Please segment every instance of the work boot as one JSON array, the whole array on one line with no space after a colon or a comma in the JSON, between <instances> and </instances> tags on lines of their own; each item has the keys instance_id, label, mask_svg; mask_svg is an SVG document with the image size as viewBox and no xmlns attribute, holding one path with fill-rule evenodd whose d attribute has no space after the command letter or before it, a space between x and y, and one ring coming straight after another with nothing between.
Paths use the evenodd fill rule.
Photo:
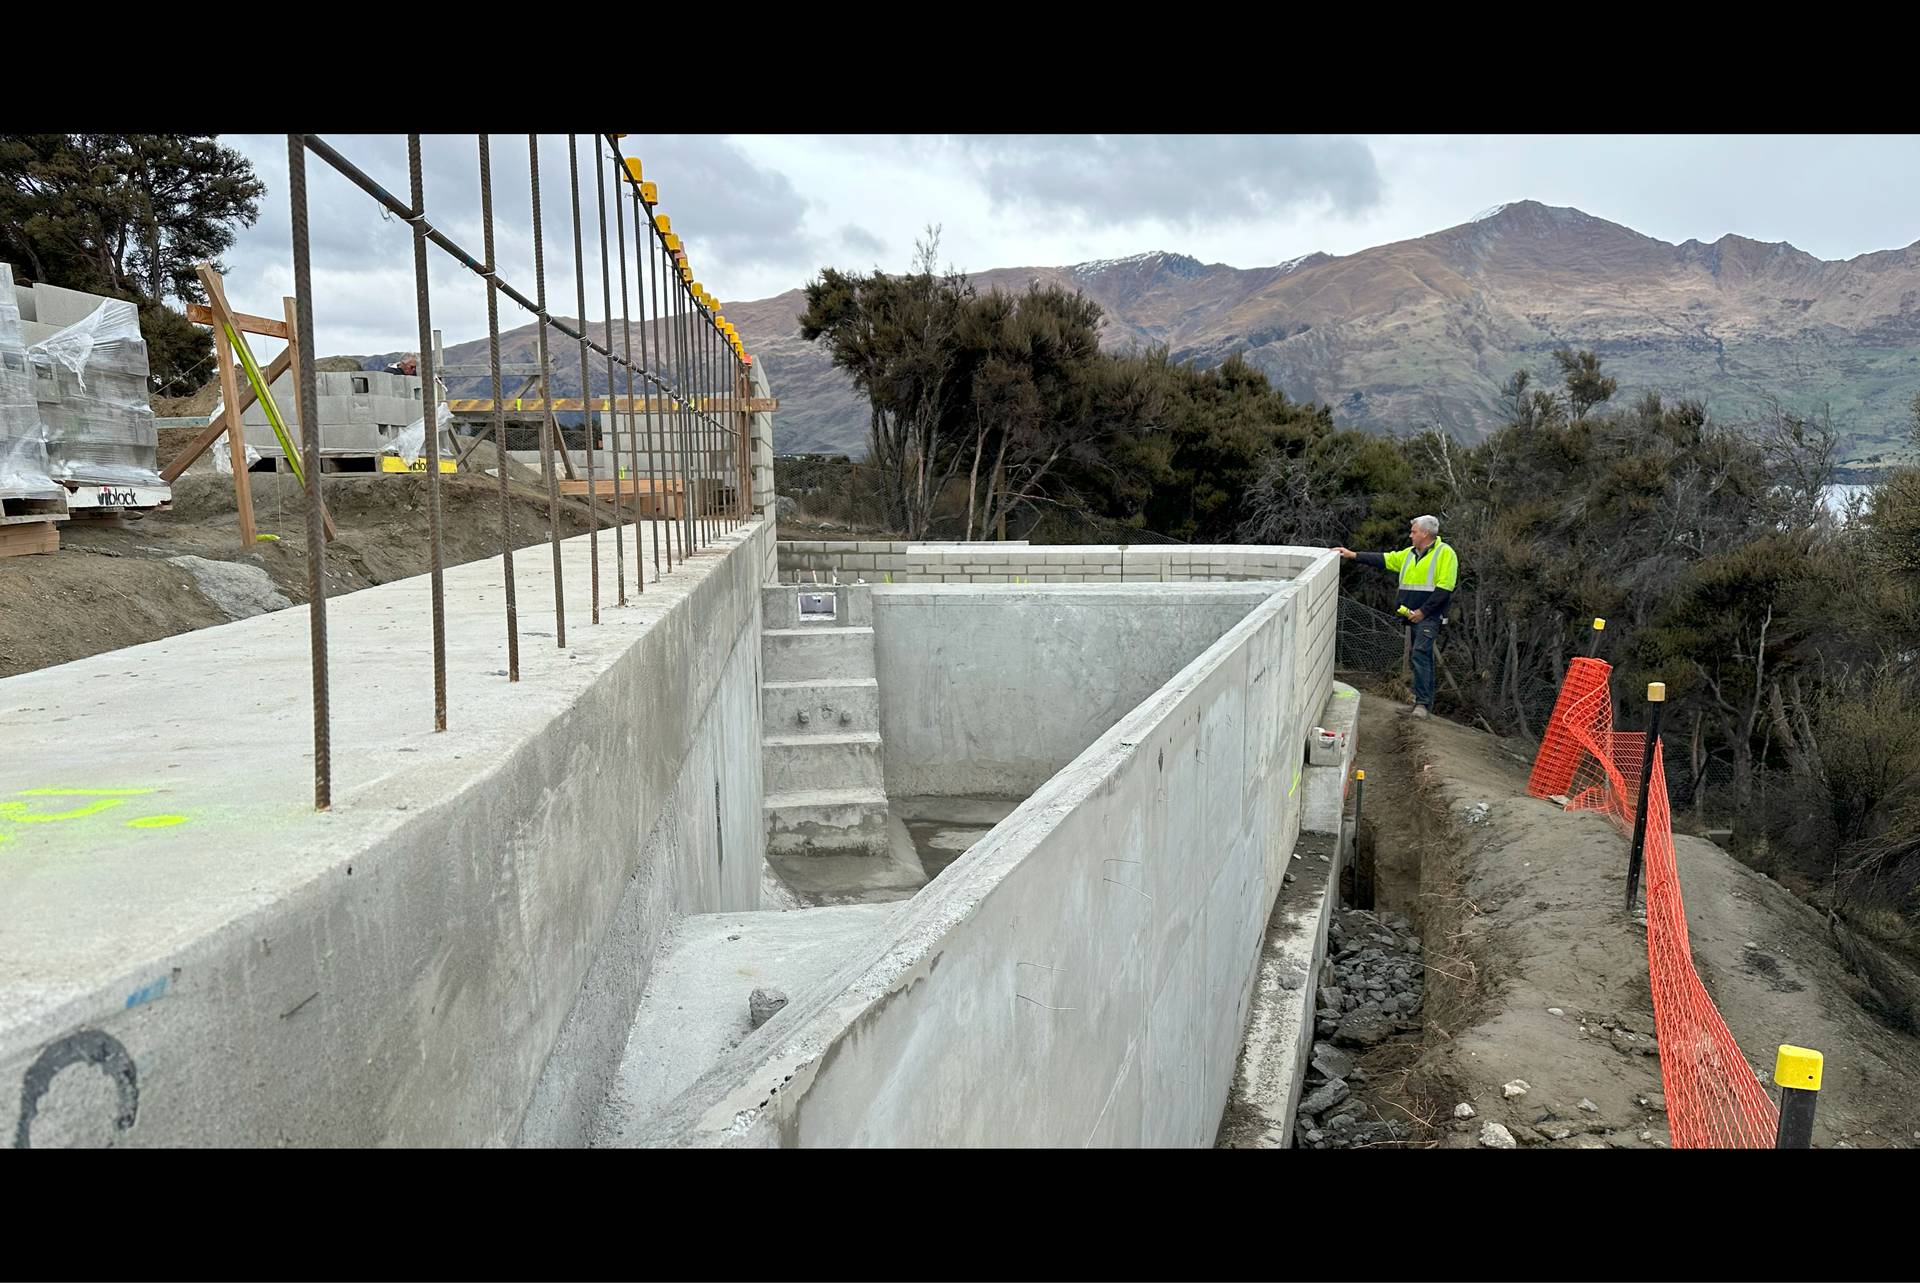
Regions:
<instances>
[{"instance_id":1,"label":"work boot","mask_svg":"<svg viewBox=\"0 0 1920 1283\"><path fill-rule=\"evenodd\" d=\"M1424 719L1431 716L1430 711L1425 705L1415 705L1412 710L1411 716L1417 719Z\"/></svg>"}]
</instances>

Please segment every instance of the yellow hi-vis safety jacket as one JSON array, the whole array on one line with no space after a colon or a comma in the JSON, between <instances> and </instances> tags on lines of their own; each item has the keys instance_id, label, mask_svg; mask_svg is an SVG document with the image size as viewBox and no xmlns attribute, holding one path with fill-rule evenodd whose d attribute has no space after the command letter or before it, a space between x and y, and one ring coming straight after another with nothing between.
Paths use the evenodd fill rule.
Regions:
<instances>
[{"instance_id":1,"label":"yellow hi-vis safety jacket","mask_svg":"<svg viewBox=\"0 0 1920 1283\"><path fill-rule=\"evenodd\" d=\"M1432 607L1427 613L1443 613L1457 582L1458 558L1451 546L1437 538L1425 554L1419 554L1411 547L1384 554L1381 560L1386 569L1397 574L1399 585L1396 604L1413 609L1426 609L1431 601Z\"/></svg>"}]
</instances>

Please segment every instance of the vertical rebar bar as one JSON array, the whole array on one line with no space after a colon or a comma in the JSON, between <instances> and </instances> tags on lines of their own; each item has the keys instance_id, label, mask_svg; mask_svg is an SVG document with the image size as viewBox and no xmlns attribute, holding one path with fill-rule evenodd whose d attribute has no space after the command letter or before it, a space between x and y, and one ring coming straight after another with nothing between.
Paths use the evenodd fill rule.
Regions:
<instances>
[{"instance_id":1,"label":"vertical rebar bar","mask_svg":"<svg viewBox=\"0 0 1920 1283\"><path fill-rule=\"evenodd\" d=\"M447 730L447 689L441 505L439 465L437 371L431 320L422 156L420 134L408 134L408 149L417 312L420 341L419 373L422 380L422 401L425 429L426 478L434 680L434 723L436 733Z\"/></svg>"},{"instance_id":2,"label":"vertical rebar bar","mask_svg":"<svg viewBox=\"0 0 1920 1283\"><path fill-rule=\"evenodd\" d=\"M642 186L636 182L633 189L636 237L636 297L641 319L641 366L650 376L654 371L649 349L657 347L657 334L652 335L654 342L650 344L650 325L647 313L648 293L646 283L647 269L653 254L638 252L642 242L651 246L655 231L650 207L644 202ZM653 546L656 580L660 578L662 558L662 525L664 497L660 485L662 474L657 449L654 408L654 387L643 386L646 421L647 475L650 492L649 524ZM672 569L671 545L669 541L666 560L667 569Z\"/></svg>"},{"instance_id":3,"label":"vertical rebar bar","mask_svg":"<svg viewBox=\"0 0 1920 1283\"><path fill-rule=\"evenodd\" d=\"M589 515L590 581L591 622L597 626L600 622L597 492L590 365L588 351L585 289L577 147L577 135L570 133L568 137L572 234L576 284L578 339L586 452L587 500Z\"/></svg>"},{"instance_id":4,"label":"vertical rebar bar","mask_svg":"<svg viewBox=\"0 0 1920 1283\"><path fill-rule=\"evenodd\" d=\"M616 148L612 159L616 165L614 203L618 241L628 414L628 441L631 458L628 470L635 489L635 521L633 533L639 591L644 593L644 555L639 524L640 504L637 452L634 444L637 433L637 420L635 416L630 299L628 285L625 227L625 207L621 192L626 175ZM639 251L636 236L636 258Z\"/></svg>"},{"instance_id":5,"label":"vertical rebar bar","mask_svg":"<svg viewBox=\"0 0 1920 1283\"><path fill-rule=\"evenodd\" d=\"M647 264L653 257L651 249L655 232L651 213L645 208L637 184L634 197L635 210L636 244L644 243L650 247L647 253L636 253L636 268L639 274L635 290L641 318L641 366L650 373L655 369L649 348L658 349L657 334L653 334L654 343L649 343ZM661 485L662 477L657 451L654 408L655 396L653 387L644 387L643 392L645 411L648 462L647 475L650 497L649 524L651 528L657 583L661 574L661 528L665 499ZM667 570L672 566L671 541L669 537L666 561ZM640 230L644 221L646 230L643 236Z\"/></svg>"},{"instance_id":6,"label":"vertical rebar bar","mask_svg":"<svg viewBox=\"0 0 1920 1283\"><path fill-rule=\"evenodd\" d=\"M511 509L499 337L497 265L495 255L491 194L490 151L488 135L482 133L478 138L484 250L484 264L487 292L490 373L501 511L502 546L509 682L519 681L516 595L512 559Z\"/></svg>"},{"instance_id":7,"label":"vertical rebar bar","mask_svg":"<svg viewBox=\"0 0 1920 1283\"><path fill-rule=\"evenodd\" d=\"M659 369L661 400L670 405L669 388L671 376L667 354L668 346L662 290L661 259L664 243L658 231L658 215L649 222L648 255L650 267L648 274L654 312L654 347ZM663 405L658 431L667 455L661 467L663 483L671 490L677 450L672 443L672 420L665 416L667 406ZM669 562L686 497L682 489L672 507L673 512L665 527L669 549ZM688 555L682 536L679 540L680 559L683 563Z\"/></svg>"},{"instance_id":8,"label":"vertical rebar bar","mask_svg":"<svg viewBox=\"0 0 1920 1283\"><path fill-rule=\"evenodd\" d=\"M607 379L606 398L610 453L615 472L613 498L615 523L617 604L625 606L627 602L624 574L624 551L618 420L614 407L616 380L612 321L605 192L605 169L599 154L602 135L595 134L594 169L598 202L600 254L603 283L603 337L607 358Z\"/></svg>"},{"instance_id":9,"label":"vertical rebar bar","mask_svg":"<svg viewBox=\"0 0 1920 1283\"><path fill-rule=\"evenodd\" d=\"M566 648L564 590L561 542L558 480L555 448L565 449L565 440L560 435L553 405L548 339L548 316L544 271L543 214L541 206L539 157L537 135L529 133L530 192L535 280L537 351L542 401L543 474L548 498L553 580L552 586L556 627L556 646Z\"/></svg>"},{"instance_id":10,"label":"vertical rebar bar","mask_svg":"<svg viewBox=\"0 0 1920 1283\"><path fill-rule=\"evenodd\" d=\"M302 435L307 535L310 653L312 677L315 809L326 811L331 805L330 721L326 616L325 543L320 472L320 426L318 413L311 413ZM296 306L297 343L307 359L300 361L301 406L317 408L319 401L312 354L318 351L314 333L304 136L291 133L288 137L289 193ZM245 468L245 459L235 459L235 467Z\"/></svg>"},{"instance_id":11,"label":"vertical rebar bar","mask_svg":"<svg viewBox=\"0 0 1920 1283\"><path fill-rule=\"evenodd\" d=\"M696 552L703 549L698 523L700 499L697 488L697 470L693 455L694 445L687 354L686 300L689 294L682 256L675 256L673 276L670 281L670 297L674 305L675 359L675 381L680 391L679 415L682 444L682 475L686 496L685 532L690 546Z\"/></svg>"}]
</instances>

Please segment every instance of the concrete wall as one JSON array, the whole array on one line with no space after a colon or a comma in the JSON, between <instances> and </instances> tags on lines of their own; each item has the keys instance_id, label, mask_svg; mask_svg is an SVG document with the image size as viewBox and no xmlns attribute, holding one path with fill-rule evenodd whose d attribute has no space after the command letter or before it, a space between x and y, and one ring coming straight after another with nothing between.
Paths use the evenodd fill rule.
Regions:
<instances>
[{"instance_id":1,"label":"concrete wall","mask_svg":"<svg viewBox=\"0 0 1920 1283\"><path fill-rule=\"evenodd\" d=\"M1275 584L1120 584L1052 585L1044 590L1010 586L912 585L872 588L886 786L889 795L976 795L1026 797L1275 591Z\"/></svg>"},{"instance_id":2,"label":"concrete wall","mask_svg":"<svg viewBox=\"0 0 1920 1283\"><path fill-rule=\"evenodd\" d=\"M1326 553L1323 549L1244 545L1029 545L1022 543L915 543L880 541L780 541L779 564L782 579L828 577L896 583L1099 582L1159 582L1281 580L1293 578Z\"/></svg>"},{"instance_id":3,"label":"concrete wall","mask_svg":"<svg viewBox=\"0 0 1920 1283\"><path fill-rule=\"evenodd\" d=\"M1304 727L1318 717L1331 685L1308 667L1320 644L1301 635L1333 619L1310 608L1333 558L1323 554L1085 751L903 908L892 929L825 986L783 1010L665 1110L648 1137L650 1143L705 1146L852 1145L1203 1146L1211 1142L1233 1074L1263 928L1299 828Z\"/></svg>"},{"instance_id":4,"label":"concrete wall","mask_svg":"<svg viewBox=\"0 0 1920 1283\"><path fill-rule=\"evenodd\" d=\"M758 697L760 586L773 549L771 523L753 523L591 625L585 536L564 544L569 648L553 645L549 561L543 553L516 558L522 681L505 681L498 560L446 570L450 730L433 733L425 579L404 580L330 602L335 803L328 814L312 811L305 610L287 610L0 681L0 1063L0 1129L38 1145L493 1145L577 1140L618 1059L654 949L673 914L758 908L762 873Z\"/></svg>"},{"instance_id":5,"label":"concrete wall","mask_svg":"<svg viewBox=\"0 0 1920 1283\"><path fill-rule=\"evenodd\" d=\"M773 427L771 413L756 413L750 416L752 446L750 456L752 505L755 512L765 511L774 504L775 485L772 441ZM751 395L756 398L772 397L763 365L756 361L749 366Z\"/></svg>"}]
</instances>

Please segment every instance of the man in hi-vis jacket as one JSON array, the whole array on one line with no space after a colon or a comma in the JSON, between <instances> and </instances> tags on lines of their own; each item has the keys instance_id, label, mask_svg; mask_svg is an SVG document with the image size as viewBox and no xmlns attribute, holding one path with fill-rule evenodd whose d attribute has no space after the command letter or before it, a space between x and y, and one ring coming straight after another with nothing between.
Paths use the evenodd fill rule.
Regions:
<instances>
[{"instance_id":1,"label":"man in hi-vis jacket","mask_svg":"<svg viewBox=\"0 0 1920 1283\"><path fill-rule=\"evenodd\" d=\"M1430 716L1435 693L1434 646L1458 577L1458 560L1454 549L1438 538L1439 520L1431 515L1421 515L1410 522L1408 549L1386 553L1356 552L1343 546L1334 550L1342 557L1396 573L1399 586L1397 603L1413 632L1412 659L1414 699L1411 714L1417 718Z\"/></svg>"}]
</instances>

